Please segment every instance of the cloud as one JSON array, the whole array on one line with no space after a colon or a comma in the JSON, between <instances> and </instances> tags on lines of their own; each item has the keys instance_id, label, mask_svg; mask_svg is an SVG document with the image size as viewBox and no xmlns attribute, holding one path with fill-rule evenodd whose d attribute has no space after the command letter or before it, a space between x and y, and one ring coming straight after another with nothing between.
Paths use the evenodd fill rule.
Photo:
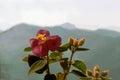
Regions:
<instances>
[{"instance_id":1,"label":"cloud","mask_svg":"<svg viewBox=\"0 0 120 80\"><path fill-rule=\"evenodd\" d=\"M36 11L30 12L32 11L28 12L27 12L23 14L23 17L21 21L24 22L30 23L38 25L54 25L63 23L67 21L66 18L67 17L63 14L57 13L52 13L44 11Z\"/></svg>"},{"instance_id":2,"label":"cloud","mask_svg":"<svg viewBox=\"0 0 120 80\"><path fill-rule=\"evenodd\" d=\"M120 2L119 0L0 0L0 23L2 23L10 25L10 26L21 22L25 22L33 24L44 25L50 25L59 24L63 22L73 22L71 23L78 25L76 26L85 25L108 25L120 25L119 20L120 22L120 9L119 11L120 5L119 6ZM84 28L83 26L82 28ZM94 26L93 28L95 28ZM99 28L98 26L97 28Z\"/></svg>"}]
</instances>

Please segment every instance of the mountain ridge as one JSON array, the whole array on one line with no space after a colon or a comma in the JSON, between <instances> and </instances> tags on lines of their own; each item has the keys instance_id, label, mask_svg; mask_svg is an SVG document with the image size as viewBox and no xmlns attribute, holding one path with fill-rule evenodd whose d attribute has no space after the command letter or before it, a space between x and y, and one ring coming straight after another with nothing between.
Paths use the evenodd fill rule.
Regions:
<instances>
[{"instance_id":1,"label":"mountain ridge","mask_svg":"<svg viewBox=\"0 0 120 80\"><path fill-rule=\"evenodd\" d=\"M117 37L120 36L120 32L112 30L106 29L100 29L94 30L82 29L78 28L73 24L66 22L68 23L59 24L61 25L51 26L46 26L47 28L54 27L59 27L69 30L75 30L73 29L77 30L76 29L84 31L92 32L96 32L96 34L107 36ZM25 23L22 23L15 25L12 27L10 29L13 29L20 26L21 27L34 27L32 26L37 27L39 27L37 28L42 27L43 29L46 28L41 26L30 24ZM9 29L8 30L4 31L1 32L5 32L8 31Z\"/></svg>"},{"instance_id":2,"label":"mountain ridge","mask_svg":"<svg viewBox=\"0 0 120 80\"><path fill-rule=\"evenodd\" d=\"M75 25L71 23L64 23L58 26L60 26L61 27L69 30L76 29L77 29Z\"/></svg>"}]
</instances>

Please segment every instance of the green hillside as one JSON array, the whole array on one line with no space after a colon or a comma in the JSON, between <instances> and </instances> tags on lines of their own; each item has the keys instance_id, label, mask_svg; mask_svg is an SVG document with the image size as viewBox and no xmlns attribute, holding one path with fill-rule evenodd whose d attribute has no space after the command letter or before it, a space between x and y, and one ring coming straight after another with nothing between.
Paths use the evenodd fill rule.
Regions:
<instances>
[{"instance_id":1,"label":"green hillside","mask_svg":"<svg viewBox=\"0 0 120 80\"><path fill-rule=\"evenodd\" d=\"M78 29L70 30L57 26L52 28L46 27L45 28L36 26L34 25L23 24L19 24L8 30L0 34L0 74L1 74L0 78L1 78L0 80L39 80L37 79L42 80L44 73L43 75L33 74L28 77L26 75L27 70L28 66L26 63L22 62L22 58L27 54L31 54L30 53L26 53L23 51L26 46L29 46L29 39L35 37L36 31L40 29L45 29L50 31L52 35L53 34L59 34L62 38L63 43L67 41L67 39L69 36L73 36L75 38L80 38L85 37L86 39L85 47L90 48L90 50L86 52L81 52L81 54L76 54L74 57L74 59L81 59L86 63L89 68L91 68L95 65L97 64L101 66L102 69L109 69L110 71L110 77L114 78L112 79L115 80L119 80L120 78L119 74L120 72L120 63L117 61L120 61L120 37L118 36L115 37L111 36L113 35L109 36L103 34L97 33L97 31L82 30ZM52 68L54 74L57 70L58 72L59 67L54 67L55 64L52 65L53 69ZM69 80L76 80L76 77L71 77L71 79ZM116 33L117 36L120 33ZM65 56L68 55L70 54L65 54ZM112 32L111 34L113 34ZM115 36L115 33L114 34Z\"/></svg>"}]
</instances>

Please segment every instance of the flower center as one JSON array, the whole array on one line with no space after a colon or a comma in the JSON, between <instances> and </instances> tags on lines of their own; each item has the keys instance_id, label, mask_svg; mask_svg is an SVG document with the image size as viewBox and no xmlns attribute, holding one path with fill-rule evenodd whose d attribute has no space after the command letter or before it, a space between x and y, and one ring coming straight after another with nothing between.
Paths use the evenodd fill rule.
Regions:
<instances>
[{"instance_id":1,"label":"flower center","mask_svg":"<svg viewBox=\"0 0 120 80\"><path fill-rule=\"evenodd\" d=\"M46 34L37 34L36 38L37 36L37 39L43 40L41 41L46 41Z\"/></svg>"}]
</instances>

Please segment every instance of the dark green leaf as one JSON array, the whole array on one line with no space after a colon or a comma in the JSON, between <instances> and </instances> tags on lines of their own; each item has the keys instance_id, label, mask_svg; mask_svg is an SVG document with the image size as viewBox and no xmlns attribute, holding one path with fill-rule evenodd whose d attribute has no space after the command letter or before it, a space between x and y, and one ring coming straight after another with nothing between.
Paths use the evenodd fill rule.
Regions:
<instances>
[{"instance_id":1,"label":"dark green leaf","mask_svg":"<svg viewBox=\"0 0 120 80\"><path fill-rule=\"evenodd\" d=\"M56 76L53 74L46 74L44 78L44 80L56 80Z\"/></svg>"},{"instance_id":2,"label":"dark green leaf","mask_svg":"<svg viewBox=\"0 0 120 80\"><path fill-rule=\"evenodd\" d=\"M42 58L32 55L28 55L28 63L31 68L31 66L32 64L39 60L44 60ZM42 74L48 67L47 63L43 68L36 71L35 72L39 74Z\"/></svg>"},{"instance_id":3,"label":"dark green leaf","mask_svg":"<svg viewBox=\"0 0 120 80\"><path fill-rule=\"evenodd\" d=\"M35 62L31 65L31 66L28 72L28 76L29 75L32 73L41 69L46 65L47 61L45 60L39 60Z\"/></svg>"},{"instance_id":4,"label":"dark green leaf","mask_svg":"<svg viewBox=\"0 0 120 80\"><path fill-rule=\"evenodd\" d=\"M71 44L68 43L64 44L58 48L58 51L62 52L67 51L67 49L71 46L69 45Z\"/></svg>"},{"instance_id":5,"label":"dark green leaf","mask_svg":"<svg viewBox=\"0 0 120 80\"><path fill-rule=\"evenodd\" d=\"M84 48L77 48L76 51L86 51L90 49Z\"/></svg>"},{"instance_id":6,"label":"dark green leaf","mask_svg":"<svg viewBox=\"0 0 120 80\"><path fill-rule=\"evenodd\" d=\"M61 59L60 63L63 69L66 70L68 69L68 58L64 58L62 59Z\"/></svg>"},{"instance_id":7,"label":"dark green leaf","mask_svg":"<svg viewBox=\"0 0 120 80\"><path fill-rule=\"evenodd\" d=\"M85 63L79 60L75 60L74 64L72 64L73 66L85 73L87 68L86 67Z\"/></svg>"},{"instance_id":8,"label":"dark green leaf","mask_svg":"<svg viewBox=\"0 0 120 80\"><path fill-rule=\"evenodd\" d=\"M83 77L87 77L84 73L76 70L72 70L71 73L75 74L76 76Z\"/></svg>"},{"instance_id":9,"label":"dark green leaf","mask_svg":"<svg viewBox=\"0 0 120 80\"><path fill-rule=\"evenodd\" d=\"M26 52L32 51L32 48L31 47L27 47L23 50Z\"/></svg>"},{"instance_id":10,"label":"dark green leaf","mask_svg":"<svg viewBox=\"0 0 120 80\"><path fill-rule=\"evenodd\" d=\"M44 60L42 58L32 55L28 55L28 63L30 67L33 63L34 63L39 60Z\"/></svg>"}]
</instances>

